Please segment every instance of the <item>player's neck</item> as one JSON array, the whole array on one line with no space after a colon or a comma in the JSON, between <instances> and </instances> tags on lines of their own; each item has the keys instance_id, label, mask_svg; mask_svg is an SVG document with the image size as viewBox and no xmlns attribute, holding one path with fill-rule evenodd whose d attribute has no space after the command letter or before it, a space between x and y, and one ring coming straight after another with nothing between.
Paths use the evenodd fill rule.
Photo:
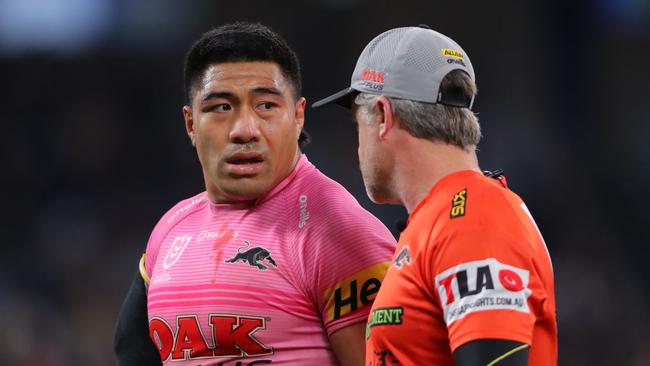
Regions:
<instances>
[{"instance_id":1,"label":"player's neck","mask_svg":"<svg viewBox=\"0 0 650 366\"><path fill-rule=\"evenodd\" d=\"M398 197L409 213L424 199L434 185L447 175L464 170L471 170L480 171L475 151L467 151L452 145L431 142L426 140L414 138L411 144L400 152L399 162L396 166L395 185L398 189Z\"/></svg>"}]
</instances>

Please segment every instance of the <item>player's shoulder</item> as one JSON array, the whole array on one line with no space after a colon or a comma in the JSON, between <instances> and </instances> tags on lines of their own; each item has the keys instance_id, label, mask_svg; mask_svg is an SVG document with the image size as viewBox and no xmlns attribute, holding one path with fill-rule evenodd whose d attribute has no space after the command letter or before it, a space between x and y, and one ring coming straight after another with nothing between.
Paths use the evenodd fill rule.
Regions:
<instances>
[{"instance_id":1,"label":"player's shoulder","mask_svg":"<svg viewBox=\"0 0 650 366\"><path fill-rule=\"evenodd\" d=\"M487 177L477 171L461 171L444 178L437 184L433 188L411 215L418 220L411 220L428 226L432 225L445 230L464 230L468 227L472 227L486 220L498 219L499 215L506 213L513 204L521 199L508 189L505 180Z\"/></svg>"},{"instance_id":2,"label":"player's shoulder","mask_svg":"<svg viewBox=\"0 0 650 366\"><path fill-rule=\"evenodd\" d=\"M476 178L475 185L478 194L480 194L475 203L474 215L474 219L480 222L485 226L499 226L508 225L523 213L520 206L524 203L520 197L509 188L504 174L494 178L485 176L480 176Z\"/></svg>"},{"instance_id":3,"label":"player's shoulder","mask_svg":"<svg viewBox=\"0 0 650 366\"><path fill-rule=\"evenodd\" d=\"M170 208L160 219L154 229L154 231L164 230L171 227L180 222L189 215L201 208L208 202L208 196L206 191L205 191L190 197L182 200Z\"/></svg>"},{"instance_id":4,"label":"player's shoulder","mask_svg":"<svg viewBox=\"0 0 650 366\"><path fill-rule=\"evenodd\" d=\"M357 227L358 231L375 230L385 231L386 235L391 235L383 224L372 214L364 208L346 188L320 171L315 166L311 165L310 169L301 176L294 188L299 202L298 206L301 217L309 216L309 224L341 229L328 231L334 233L340 233L345 232L347 227Z\"/></svg>"},{"instance_id":5,"label":"player's shoulder","mask_svg":"<svg viewBox=\"0 0 650 366\"><path fill-rule=\"evenodd\" d=\"M436 198L438 204L436 212L437 216L432 233L443 241L450 238L467 238L471 241L475 239L485 241L490 239L503 241L516 235L524 235L523 219L524 212L522 208L523 202L520 197L510 190L503 176L496 178L485 176L477 172L473 174L467 174L464 179L458 179L444 188Z\"/></svg>"},{"instance_id":6,"label":"player's shoulder","mask_svg":"<svg viewBox=\"0 0 650 366\"><path fill-rule=\"evenodd\" d=\"M371 215L359 203L355 197L343 186L314 167L301 183L304 195L308 197L311 202L313 209L327 214L330 219L336 219L342 216L346 217L348 214L353 213L364 216Z\"/></svg>"},{"instance_id":7,"label":"player's shoulder","mask_svg":"<svg viewBox=\"0 0 650 366\"><path fill-rule=\"evenodd\" d=\"M183 200L179 202L166 212L159 220L152 231L147 244L145 266L148 269L150 278L151 276L150 268L153 268L153 262L157 256L158 251L163 240L176 225L189 215L205 205L208 199L207 192L203 192L191 197Z\"/></svg>"},{"instance_id":8,"label":"player's shoulder","mask_svg":"<svg viewBox=\"0 0 650 366\"><path fill-rule=\"evenodd\" d=\"M472 218L479 218L488 212L493 212L502 210L505 206L509 206L522 200L513 192L508 187L504 176L490 177L478 172L473 172L465 175L463 179L458 179L447 189L447 195L450 219L465 216Z\"/></svg>"}]
</instances>

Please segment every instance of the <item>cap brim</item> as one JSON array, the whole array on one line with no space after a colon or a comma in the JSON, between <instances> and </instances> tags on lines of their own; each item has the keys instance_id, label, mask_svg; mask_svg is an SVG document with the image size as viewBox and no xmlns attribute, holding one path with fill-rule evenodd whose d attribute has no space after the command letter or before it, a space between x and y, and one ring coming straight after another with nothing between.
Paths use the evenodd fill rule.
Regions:
<instances>
[{"instance_id":1,"label":"cap brim","mask_svg":"<svg viewBox=\"0 0 650 366\"><path fill-rule=\"evenodd\" d=\"M359 92L351 87L349 87L334 94L330 96L320 100L312 104L312 108L317 108L328 104L333 103L337 104L349 109L351 107L354 96Z\"/></svg>"}]
</instances>

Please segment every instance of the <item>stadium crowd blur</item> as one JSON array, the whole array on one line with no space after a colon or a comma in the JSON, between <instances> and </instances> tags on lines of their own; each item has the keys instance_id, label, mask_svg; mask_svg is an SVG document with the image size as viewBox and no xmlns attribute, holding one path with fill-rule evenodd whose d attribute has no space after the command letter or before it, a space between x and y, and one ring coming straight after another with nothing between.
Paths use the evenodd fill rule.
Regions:
<instances>
[{"instance_id":1,"label":"stadium crowd blur","mask_svg":"<svg viewBox=\"0 0 650 366\"><path fill-rule=\"evenodd\" d=\"M648 195L650 184L650 0L460 2L376 1L371 0L231 1L0 0L0 61L2 141L1 209L0 306L4 365L113 365L112 336L116 316L151 230L160 216L176 202L203 190L200 166L183 129L182 59L193 38L216 24L238 20L260 21L283 33L302 61L304 93L310 103L345 84L361 49L373 36L392 27L425 23L462 43L476 69L479 94L475 105L485 136L478 153L484 169L504 168L510 187L525 199L544 235L554 262L558 304L560 365L650 365L650 269ZM366 197L358 167L354 127L344 109L331 108L307 111L306 126L314 141L304 152L321 170L344 185L397 235L395 222L406 215L402 208L373 205ZM363 247L350 247L350 255L363 255Z\"/></svg>"}]
</instances>

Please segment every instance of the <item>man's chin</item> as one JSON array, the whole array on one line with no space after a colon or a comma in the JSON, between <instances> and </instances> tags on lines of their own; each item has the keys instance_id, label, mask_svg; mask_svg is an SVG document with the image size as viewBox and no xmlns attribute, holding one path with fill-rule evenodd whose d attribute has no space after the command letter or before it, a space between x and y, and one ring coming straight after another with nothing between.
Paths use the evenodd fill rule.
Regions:
<instances>
[{"instance_id":1,"label":"man's chin","mask_svg":"<svg viewBox=\"0 0 650 366\"><path fill-rule=\"evenodd\" d=\"M257 176L250 177L246 176L230 180L227 185L222 185L221 190L228 199L234 201L247 201L260 199L267 195L271 188Z\"/></svg>"},{"instance_id":2,"label":"man's chin","mask_svg":"<svg viewBox=\"0 0 650 366\"><path fill-rule=\"evenodd\" d=\"M373 185L371 186L366 186L366 192L368 197L373 203L378 204L400 204L399 200L392 195L392 194L382 187L377 186Z\"/></svg>"}]
</instances>

